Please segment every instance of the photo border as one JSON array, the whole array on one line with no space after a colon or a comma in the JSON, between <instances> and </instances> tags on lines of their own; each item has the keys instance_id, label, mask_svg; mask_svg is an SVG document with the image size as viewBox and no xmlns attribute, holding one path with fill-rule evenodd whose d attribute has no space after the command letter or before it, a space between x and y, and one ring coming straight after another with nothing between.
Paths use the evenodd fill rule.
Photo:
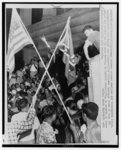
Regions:
<instances>
[{"instance_id":1,"label":"photo border","mask_svg":"<svg viewBox=\"0 0 121 150\"><path fill-rule=\"evenodd\" d=\"M5 47L5 13L5 5L8 4L112 4L117 6L117 14L116 12L117 20L117 36L116 49L117 47L116 56L117 62L116 67L117 65L116 72L116 128L117 140L117 144L115 145L110 145L112 144L107 145L103 144L104 145L94 144L82 144L82 142L80 146L80 144L73 144L75 143L69 144L56 144L36 145L31 145L25 144L27 145L22 145L16 144L18 145L10 144L2 144L2 147L90 147L90 148L94 147L107 148L111 148L113 147L118 148L119 146L119 2L2 2L2 134L4 134L5 130L5 66L5 54L6 56Z\"/></svg>"}]
</instances>

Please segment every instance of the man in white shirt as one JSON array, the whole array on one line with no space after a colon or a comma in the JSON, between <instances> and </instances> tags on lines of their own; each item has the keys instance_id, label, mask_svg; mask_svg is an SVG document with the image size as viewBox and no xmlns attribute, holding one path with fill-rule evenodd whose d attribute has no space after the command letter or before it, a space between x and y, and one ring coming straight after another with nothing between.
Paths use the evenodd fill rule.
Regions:
<instances>
[{"instance_id":1,"label":"man in white shirt","mask_svg":"<svg viewBox=\"0 0 121 150\"><path fill-rule=\"evenodd\" d=\"M93 45L97 48L98 54L100 50L100 32L95 30L93 30L93 28L89 25L88 25L84 27L83 31L87 38L84 45L84 52L87 59L87 60L91 60L91 58L90 58L88 49L90 45L91 47ZM91 53L95 53L93 52L94 50L94 49L93 47L93 51L91 51Z\"/></svg>"},{"instance_id":2,"label":"man in white shirt","mask_svg":"<svg viewBox=\"0 0 121 150\"><path fill-rule=\"evenodd\" d=\"M100 82L101 80L100 75L101 77L100 65L101 61L100 63L100 32L93 29L92 26L88 25L84 27L83 31L87 38L84 45L84 52L89 64L89 79L90 83L88 83L88 85L92 84L92 86L88 87L92 90L89 90L89 97L90 101L94 101L100 108L101 105L101 101L100 96L101 98L100 92L101 94L101 87L100 89L101 82ZM97 120L100 125L101 123L101 109L99 109L99 112Z\"/></svg>"}]
</instances>

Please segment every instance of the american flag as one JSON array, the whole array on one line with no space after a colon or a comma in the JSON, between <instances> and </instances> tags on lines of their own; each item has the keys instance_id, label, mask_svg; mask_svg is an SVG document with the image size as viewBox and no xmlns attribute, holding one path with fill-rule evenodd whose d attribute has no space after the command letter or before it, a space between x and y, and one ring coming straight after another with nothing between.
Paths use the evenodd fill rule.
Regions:
<instances>
[{"instance_id":1,"label":"american flag","mask_svg":"<svg viewBox=\"0 0 121 150\"><path fill-rule=\"evenodd\" d=\"M7 71L8 69L9 73L12 73L14 71L15 65L15 60L14 55L18 52L25 46L29 44L32 44L32 41L29 34L26 29L18 13L17 14L17 10L14 8L13 7L12 14L10 28L9 34L8 45L7 60Z\"/></svg>"}]
</instances>

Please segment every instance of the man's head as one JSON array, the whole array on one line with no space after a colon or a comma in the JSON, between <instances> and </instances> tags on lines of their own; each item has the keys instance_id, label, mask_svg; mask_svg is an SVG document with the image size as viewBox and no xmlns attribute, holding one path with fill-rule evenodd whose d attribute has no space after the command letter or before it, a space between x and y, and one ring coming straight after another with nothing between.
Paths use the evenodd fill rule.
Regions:
<instances>
[{"instance_id":1,"label":"man's head","mask_svg":"<svg viewBox=\"0 0 121 150\"><path fill-rule=\"evenodd\" d=\"M16 83L15 85L16 89L19 88L19 83Z\"/></svg>"},{"instance_id":2,"label":"man's head","mask_svg":"<svg viewBox=\"0 0 121 150\"><path fill-rule=\"evenodd\" d=\"M14 88L11 92L12 95L15 96L17 92Z\"/></svg>"},{"instance_id":3,"label":"man's head","mask_svg":"<svg viewBox=\"0 0 121 150\"><path fill-rule=\"evenodd\" d=\"M88 102L90 103L86 103L82 105L83 115L84 122L85 121L87 121L87 119L94 121L96 120L98 115L98 111L99 109L97 104L93 102Z\"/></svg>"},{"instance_id":4,"label":"man's head","mask_svg":"<svg viewBox=\"0 0 121 150\"><path fill-rule=\"evenodd\" d=\"M93 31L93 29L91 25L86 25L83 30L83 32L86 36L87 38Z\"/></svg>"},{"instance_id":5,"label":"man's head","mask_svg":"<svg viewBox=\"0 0 121 150\"><path fill-rule=\"evenodd\" d=\"M56 110L54 106L53 106L48 105L44 107L42 111L42 117L41 115L42 119L42 120L47 119L51 119L53 123L54 120L55 122L56 116Z\"/></svg>"},{"instance_id":6,"label":"man's head","mask_svg":"<svg viewBox=\"0 0 121 150\"><path fill-rule=\"evenodd\" d=\"M19 110L24 111L22 112L27 112L29 108L28 100L24 98L22 99L20 99L18 103L18 106Z\"/></svg>"},{"instance_id":7,"label":"man's head","mask_svg":"<svg viewBox=\"0 0 121 150\"><path fill-rule=\"evenodd\" d=\"M25 87L25 86L23 82L21 84L20 82L20 87L23 91Z\"/></svg>"}]
</instances>

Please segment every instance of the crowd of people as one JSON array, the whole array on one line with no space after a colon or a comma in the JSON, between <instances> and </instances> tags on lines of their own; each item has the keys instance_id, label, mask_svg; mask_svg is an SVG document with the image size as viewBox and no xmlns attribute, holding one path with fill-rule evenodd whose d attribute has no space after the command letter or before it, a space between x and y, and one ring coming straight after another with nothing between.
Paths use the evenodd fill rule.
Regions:
<instances>
[{"instance_id":1,"label":"crowd of people","mask_svg":"<svg viewBox=\"0 0 121 150\"><path fill-rule=\"evenodd\" d=\"M48 74L45 75L38 93L36 95L36 92L45 70L41 61L36 57L32 58L30 63L25 65L24 67L18 70L11 75L11 78L9 75L7 88L8 96L8 122L11 123L17 122L22 123L23 128L17 132L16 137L16 143L9 141L10 143L15 144L42 144L63 143L61 144L68 143L101 143L101 134L100 127L96 121L98 114L98 108L97 104L93 102L89 102L88 91L87 78L89 75L89 71L88 62L85 56L83 51L79 50L84 47L79 47L76 51L75 55L77 59L77 63L75 67L76 69L76 73L77 77L75 82L71 84L68 88L71 91L69 95L67 96L64 95L63 87L59 80L57 76L50 76L53 78L49 78ZM28 121L28 116L31 112L31 109L35 110L34 116L33 114ZM28 128L24 129L24 124L28 124ZM34 120L31 124L29 128L29 121ZM68 116L68 114L71 118L71 121ZM65 110L66 107L67 113Z\"/></svg>"},{"instance_id":2,"label":"crowd of people","mask_svg":"<svg viewBox=\"0 0 121 150\"><path fill-rule=\"evenodd\" d=\"M39 83L41 79L45 69L44 68L40 60L36 57L34 57L29 64L27 64L22 68L19 70L18 70L11 75L8 75L8 80L7 84L8 84L7 88L8 102L8 112L9 116L8 119L10 122L12 115L19 112L18 106L19 99L21 99L23 97L27 98L27 99L30 105L31 103L32 97L35 93L38 87Z\"/></svg>"}]
</instances>

